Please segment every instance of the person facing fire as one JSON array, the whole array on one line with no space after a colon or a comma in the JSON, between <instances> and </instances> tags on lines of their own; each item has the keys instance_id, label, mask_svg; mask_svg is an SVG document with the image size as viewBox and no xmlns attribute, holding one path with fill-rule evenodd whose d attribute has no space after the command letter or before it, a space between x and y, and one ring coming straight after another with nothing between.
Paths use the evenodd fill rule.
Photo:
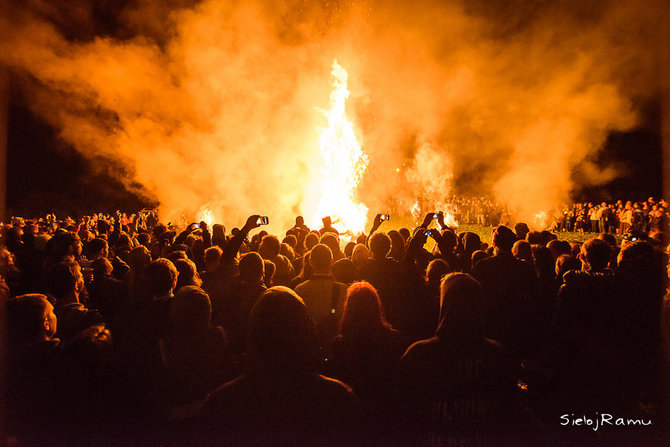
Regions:
<instances>
[{"instance_id":1,"label":"person facing fire","mask_svg":"<svg viewBox=\"0 0 670 447\"><path fill-rule=\"evenodd\" d=\"M324 226L320 229L319 228L319 233L322 235L326 233L333 233L337 235L339 235L339 231L332 226L332 221L330 216L325 216L327 217L322 218L322 221Z\"/></svg>"},{"instance_id":2,"label":"person facing fire","mask_svg":"<svg viewBox=\"0 0 670 447\"><path fill-rule=\"evenodd\" d=\"M480 443L488 446L490 441L497 440L503 426L511 430L515 406L514 399L516 385L513 363L499 342L487 338L485 328L485 290L479 282L466 273L451 273L442 280L440 297L441 301L439 325L432 338L418 341L411 345L400 361L398 381L401 405L410 437L407 441L408 445L424 445L430 439L441 445L474 445Z\"/></svg>"},{"instance_id":3,"label":"person facing fire","mask_svg":"<svg viewBox=\"0 0 670 447\"><path fill-rule=\"evenodd\" d=\"M499 226L494 231L492 236L494 252L494 256L480 260L474 265L473 276L481 283L484 288L487 301L484 306L487 318L488 334L491 338L501 341L514 356L522 356L527 355L527 344L532 335L527 332L529 327L526 323L527 319L531 318L530 310L534 300L534 293L536 285L536 276L531 264L515 258L512 253L513 246L516 241L516 234L506 226Z\"/></svg>"},{"instance_id":4,"label":"person facing fire","mask_svg":"<svg viewBox=\"0 0 670 447\"><path fill-rule=\"evenodd\" d=\"M303 300L308 313L315 325L318 340L321 347L326 348L330 341L337 333L337 322L342 314L347 288L346 284L337 282L333 279L331 270L333 258L330 248L323 244L318 244L311 250L309 260L313 273L309 279L295 287L295 291Z\"/></svg>"},{"instance_id":5,"label":"person facing fire","mask_svg":"<svg viewBox=\"0 0 670 447\"><path fill-rule=\"evenodd\" d=\"M210 394L199 418L197 434L215 444L224 440L232 445L266 445L270 444L291 445L340 445L346 445L359 417L359 405L356 397L347 385L319 374L319 350L312 323L302 299L292 290L278 285L265 291L251 312L247 350L248 358L248 369L236 379L225 384Z\"/></svg>"}]
</instances>

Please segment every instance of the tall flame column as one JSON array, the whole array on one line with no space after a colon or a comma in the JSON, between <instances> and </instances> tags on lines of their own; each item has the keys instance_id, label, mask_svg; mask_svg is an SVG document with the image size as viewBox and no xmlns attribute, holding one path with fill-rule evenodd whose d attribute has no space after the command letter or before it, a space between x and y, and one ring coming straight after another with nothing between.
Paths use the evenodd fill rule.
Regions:
<instances>
[{"instance_id":1,"label":"tall flame column","mask_svg":"<svg viewBox=\"0 0 670 447\"><path fill-rule=\"evenodd\" d=\"M330 110L322 111L327 120L328 126L322 130L319 143L322 161L320 168L317 188L320 195L314 214L310 222L313 228L318 228L321 224L321 217L330 216L339 232L351 231L356 233L364 230L368 209L365 205L358 202L355 197L356 189L369 162L368 158L355 137L353 125L347 118L345 112L345 103L349 96L347 71L334 60L331 73L333 89L330 95Z\"/></svg>"}]
</instances>

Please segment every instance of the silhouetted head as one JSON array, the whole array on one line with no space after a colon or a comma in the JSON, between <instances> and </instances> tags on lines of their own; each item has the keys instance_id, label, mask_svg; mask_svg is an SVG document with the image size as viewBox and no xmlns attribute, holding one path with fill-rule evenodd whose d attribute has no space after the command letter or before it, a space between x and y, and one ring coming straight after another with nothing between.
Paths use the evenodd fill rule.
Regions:
<instances>
[{"instance_id":1,"label":"silhouetted head","mask_svg":"<svg viewBox=\"0 0 670 447\"><path fill-rule=\"evenodd\" d=\"M357 244L354 248L352 252L352 256L351 258L353 263L355 267L359 267L365 264L368 260L370 256L370 252L366 246L362 244Z\"/></svg>"},{"instance_id":2,"label":"silhouetted head","mask_svg":"<svg viewBox=\"0 0 670 447\"><path fill-rule=\"evenodd\" d=\"M379 297L375 288L368 282L363 281L352 284L347 290L347 294L344 309L340 323L339 333L346 337L359 337L377 333L388 324L384 318Z\"/></svg>"},{"instance_id":3,"label":"silhouetted head","mask_svg":"<svg viewBox=\"0 0 670 447\"><path fill-rule=\"evenodd\" d=\"M71 260L67 260L54 265L47 273L46 278L49 292L58 300L68 297L78 297L84 287L84 281L80 266L76 261Z\"/></svg>"},{"instance_id":4,"label":"silhouetted head","mask_svg":"<svg viewBox=\"0 0 670 447\"><path fill-rule=\"evenodd\" d=\"M325 245L329 247L331 251L331 254L335 254L340 252L339 242L338 238L335 234L331 233L325 233L321 238L320 243Z\"/></svg>"},{"instance_id":5,"label":"silhouetted head","mask_svg":"<svg viewBox=\"0 0 670 447\"><path fill-rule=\"evenodd\" d=\"M464 252L470 256L476 251L481 249L481 240L478 234L471 232L466 232L463 237Z\"/></svg>"},{"instance_id":6,"label":"silhouetted head","mask_svg":"<svg viewBox=\"0 0 670 447\"><path fill-rule=\"evenodd\" d=\"M616 239L614 235L609 233L602 233L597 237L602 240L603 240L608 243L613 247L617 247L617 243Z\"/></svg>"},{"instance_id":7,"label":"silhouetted head","mask_svg":"<svg viewBox=\"0 0 670 447\"><path fill-rule=\"evenodd\" d=\"M370 238L369 243L370 250L373 258L378 259L384 259L388 254L390 250L391 246L391 241L389 237L385 234L381 232L378 232L373 234Z\"/></svg>"},{"instance_id":8,"label":"silhouetted head","mask_svg":"<svg viewBox=\"0 0 670 447\"><path fill-rule=\"evenodd\" d=\"M225 226L218 224L214 224L212 227L212 244L222 246L226 244L225 230Z\"/></svg>"},{"instance_id":9,"label":"silhouetted head","mask_svg":"<svg viewBox=\"0 0 670 447\"><path fill-rule=\"evenodd\" d=\"M473 252L471 257L472 263L473 268L479 260L486 258L489 256L485 251L481 250L475 250L477 251Z\"/></svg>"},{"instance_id":10,"label":"silhouetted head","mask_svg":"<svg viewBox=\"0 0 670 447\"><path fill-rule=\"evenodd\" d=\"M154 297L164 296L172 293L176 285L178 273L177 269L171 261L165 258L158 258L150 263L147 267L146 270L150 294Z\"/></svg>"},{"instance_id":11,"label":"silhouetted head","mask_svg":"<svg viewBox=\"0 0 670 447\"><path fill-rule=\"evenodd\" d=\"M492 239L494 247L495 247L502 251L507 252L511 252L512 247L517 239L515 234L512 230L505 226L500 225L494 230Z\"/></svg>"},{"instance_id":12,"label":"silhouetted head","mask_svg":"<svg viewBox=\"0 0 670 447\"><path fill-rule=\"evenodd\" d=\"M405 241L398 231L394 230L388 231L388 235L391 241L391 247L390 256L399 262L403 261L405 250Z\"/></svg>"},{"instance_id":13,"label":"silhouetted head","mask_svg":"<svg viewBox=\"0 0 670 447\"><path fill-rule=\"evenodd\" d=\"M205 331L210 327L211 315L211 304L210 299L206 292L199 287L194 285L188 285L179 289L176 293L170 305L170 315L172 324L175 334L182 336L194 335L199 334Z\"/></svg>"},{"instance_id":14,"label":"silhouetted head","mask_svg":"<svg viewBox=\"0 0 670 447\"><path fill-rule=\"evenodd\" d=\"M428 265L426 272L426 280L428 284L432 286L436 286L440 284L443 277L449 273L453 272L453 268L445 261L441 259L433 259Z\"/></svg>"},{"instance_id":15,"label":"silhouetted head","mask_svg":"<svg viewBox=\"0 0 670 447\"><path fill-rule=\"evenodd\" d=\"M472 340L484 337L484 320L482 312L484 293L481 284L470 275L462 273L450 273L442 280L441 289L441 298L440 321L435 335L442 339L461 340Z\"/></svg>"},{"instance_id":16,"label":"silhouetted head","mask_svg":"<svg viewBox=\"0 0 670 447\"><path fill-rule=\"evenodd\" d=\"M518 240L513 244L512 249L512 253L515 258L522 260L532 262L533 258L531 247L529 243L524 240Z\"/></svg>"},{"instance_id":17,"label":"silhouetted head","mask_svg":"<svg viewBox=\"0 0 670 447\"><path fill-rule=\"evenodd\" d=\"M91 266L93 273L94 280L98 280L107 277L111 276L113 269L113 267L111 263L108 259L104 257L100 257L92 262Z\"/></svg>"},{"instance_id":18,"label":"silhouetted head","mask_svg":"<svg viewBox=\"0 0 670 447\"><path fill-rule=\"evenodd\" d=\"M611 255L611 246L606 242L600 239L593 238L586 241L581 247L580 258L583 263L583 270L597 272L601 272L608 266Z\"/></svg>"},{"instance_id":19,"label":"silhouetted head","mask_svg":"<svg viewBox=\"0 0 670 447\"><path fill-rule=\"evenodd\" d=\"M239 271L241 280L251 282L262 281L264 274L264 267L265 265L263 260L259 254L255 252L251 252L242 256L239 262Z\"/></svg>"},{"instance_id":20,"label":"silhouetted head","mask_svg":"<svg viewBox=\"0 0 670 447\"><path fill-rule=\"evenodd\" d=\"M280 252L280 244L279 240L276 236L272 235L267 235L262 238L258 251L263 259L272 259L276 257Z\"/></svg>"},{"instance_id":21,"label":"silhouetted head","mask_svg":"<svg viewBox=\"0 0 670 447\"><path fill-rule=\"evenodd\" d=\"M26 294L9 299L7 303L7 318L8 338L11 344L18 346L30 343L51 339L57 331L57 321L52 304L48 301L45 295L39 294Z\"/></svg>"},{"instance_id":22,"label":"silhouetted head","mask_svg":"<svg viewBox=\"0 0 670 447\"><path fill-rule=\"evenodd\" d=\"M448 253L452 253L456 247L458 242L458 237L451 229L446 229L441 233L442 237L442 241L441 247L448 251ZM442 254L447 254L446 252Z\"/></svg>"},{"instance_id":23,"label":"silhouetted head","mask_svg":"<svg viewBox=\"0 0 670 447\"><path fill-rule=\"evenodd\" d=\"M297 239L295 235L289 234L286 236L285 236L282 242L287 244L292 247L291 248L295 249L297 245Z\"/></svg>"},{"instance_id":24,"label":"silhouetted head","mask_svg":"<svg viewBox=\"0 0 670 447\"><path fill-rule=\"evenodd\" d=\"M526 223L520 222L514 226L514 230L518 239L521 240L521 239L525 239L530 230L529 229Z\"/></svg>"},{"instance_id":25,"label":"silhouetted head","mask_svg":"<svg viewBox=\"0 0 670 447\"><path fill-rule=\"evenodd\" d=\"M318 346L312 323L308 316L305 306L301 298L291 289L281 286L268 288L261 296L252 309L249 321L247 350L250 370L255 372L272 374L283 373L311 374L317 372L319 363Z\"/></svg>"},{"instance_id":26,"label":"silhouetted head","mask_svg":"<svg viewBox=\"0 0 670 447\"><path fill-rule=\"evenodd\" d=\"M309 261L315 274L329 274L331 270L332 258L333 260L331 249L327 246L323 244L317 244L310 252L310 257Z\"/></svg>"},{"instance_id":27,"label":"silhouetted head","mask_svg":"<svg viewBox=\"0 0 670 447\"><path fill-rule=\"evenodd\" d=\"M555 261L550 251L547 247L540 245L532 246L532 255L531 262L534 266L538 277L543 278L549 278L553 280L555 277Z\"/></svg>"},{"instance_id":28,"label":"silhouetted head","mask_svg":"<svg viewBox=\"0 0 670 447\"><path fill-rule=\"evenodd\" d=\"M129 264L132 269L139 270L143 270L151 261L151 255L148 248L142 245L141 245L131 250L129 254Z\"/></svg>"},{"instance_id":29,"label":"silhouetted head","mask_svg":"<svg viewBox=\"0 0 670 447\"><path fill-rule=\"evenodd\" d=\"M618 256L618 264L623 269L639 268L642 267L648 270L652 270L654 266L657 257L653 247L649 242L637 240L639 241L625 243L622 248Z\"/></svg>"},{"instance_id":30,"label":"silhouetted head","mask_svg":"<svg viewBox=\"0 0 670 447\"><path fill-rule=\"evenodd\" d=\"M178 279L176 289L179 289L185 286L195 286L199 287L202 283L196 267L195 263L189 259L179 259L174 262L174 265L178 272Z\"/></svg>"},{"instance_id":31,"label":"silhouetted head","mask_svg":"<svg viewBox=\"0 0 670 447\"><path fill-rule=\"evenodd\" d=\"M220 266L220 262L222 251L220 247L216 245L207 248L204 252L204 259L207 271L211 272L215 270Z\"/></svg>"},{"instance_id":32,"label":"silhouetted head","mask_svg":"<svg viewBox=\"0 0 670 447\"><path fill-rule=\"evenodd\" d=\"M308 251L312 249L315 245L319 243L319 235L312 232L311 232L305 236L305 249Z\"/></svg>"},{"instance_id":33,"label":"silhouetted head","mask_svg":"<svg viewBox=\"0 0 670 447\"><path fill-rule=\"evenodd\" d=\"M556 277L562 280L564 274L569 271L574 270L582 270L582 264L576 256L564 254L559 256L556 261L555 267Z\"/></svg>"}]
</instances>

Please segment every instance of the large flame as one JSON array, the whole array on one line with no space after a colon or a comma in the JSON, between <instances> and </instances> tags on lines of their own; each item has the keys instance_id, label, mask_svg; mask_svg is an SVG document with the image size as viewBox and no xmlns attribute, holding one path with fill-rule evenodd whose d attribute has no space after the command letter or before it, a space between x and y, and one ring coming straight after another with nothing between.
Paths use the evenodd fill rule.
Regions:
<instances>
[{"instance_id":1,"label":"large flame","mask_svg":"<svg viewBox=\"0 0 670 447\"><path fill-rule=\"evenodd\" d=\"M349 95L347 83L348 75L346 70L334 60L331 72L333 87L330 97L330 110L321 111L327 119L328 127L323 129L319 142L322 161L319 171L320 175L314 187L318 194L318 202L311 220L311 228L319 228L323 217L330 216L334 227L342 233L349 231L356 233L364 231L368 208L355 200L355 190L368 164L368 158L357 141L352 124L347 118L345 112L345 102Z\"/></svg>"}]
</instances>

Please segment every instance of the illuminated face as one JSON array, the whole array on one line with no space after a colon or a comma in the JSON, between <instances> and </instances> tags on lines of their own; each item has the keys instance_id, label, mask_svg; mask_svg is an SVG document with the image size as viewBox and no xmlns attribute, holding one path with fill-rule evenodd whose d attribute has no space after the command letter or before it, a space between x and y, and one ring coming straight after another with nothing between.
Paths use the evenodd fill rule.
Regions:
<instances>
[{"instance_id":1,"label":"illuminated face","mask_svg":"<svg viewBox=\"0 0 670 447\"><path fill-rule=\"evenodd\" d=\"M2 249L1 251L0 249L0 266L5 267L9 267L14 265L14 255L6 249Z\"/></svg>"},{"instance_id":2,"label":"illuminated face","mask_svg":"<svg viewBox=\"0 0 670 447\"><path fill-rule=\"evenodd\" d=\"M45 310L43 322L45 330L47 334L50 338L54 336L57 331L57 318L54 312L54 308L51 304L47 302L47 305Z\"/></svg>"}]
</instances>

